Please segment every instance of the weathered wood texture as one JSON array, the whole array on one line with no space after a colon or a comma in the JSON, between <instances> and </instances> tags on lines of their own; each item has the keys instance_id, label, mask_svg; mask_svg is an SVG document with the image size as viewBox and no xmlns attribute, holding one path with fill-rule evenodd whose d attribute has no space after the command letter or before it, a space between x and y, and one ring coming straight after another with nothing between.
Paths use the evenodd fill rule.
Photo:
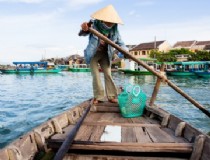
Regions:
<instances>
[{"instance_id":1,"label":"weathered wood texture","mask_svg":"<svg viewBox=\"0 0 210 160\"><path fill-rule=\"evenodd\" d=\"M192 142L192 144L195 140L196 136L200 135L201 133L200 131L194 128L190 125L189 124L185 124L184 128L181 134L182 134L183 137L190 142ZM168 128L172 129L175 132L179 126L180 123L183 122L182 120L172 115L170 115L170 119L169 121Z\"/></svg>"},{"instance_id":2,"label":"weathered wood texture","mask_svg":"<svg viewBox=\"0 0 210 160\"><path fill-rule=\"evenodd\" d=\"M54 160L62 160L66 153L68 152L69 148L69 147L72 143L77 133L77 132L79 129L86 116L87 116L93 103L93 99L92 99L86 108L84 112L81 113L83 113L77 122L74 126L69 134L67 134L67 135L61 146L56 154L54 158Z\"/></svg>"},{"instance_id":3,"label":"weathered wood texture","mask_svg":"<svg viewBox=\"0 0 210 160\"><path fill-rule=\"evenodd\" d=\"M129 152L169 152L178 153L176 152L183 153L191 153L192 151L192 144L188 143L141 143L143 144L137 143L121 143L109 142L103 143L103 142L101 143L83 144L73 144L71 147L71 149L77 149L96 150L111 150Z\"/></svg>"},{"instance_id":4,"label":"weathered wood texture","mask_svg":"<svg viewBox=\"0 0 210 160\"><path fill-rule=\"evenodd\" d=\"M37 147L34 137L34 135L33 133L29 133L23 136L19 139L15 141L10 145L8 146L7 150L9 157L10 160L14 160L29 159L33 159L38 150Z\"/></svg>"},{"instance_id":5,"label":"weathered wood texture","mask_svg":"<svg viewBox=\"0 0 210 160\"><path fill-rule=\"evenodd\" d=\"M6 149L4 150L0 150L0 160L9 160L9 156Z\"/></svg>"},{"instance_id":6,"label":"weathered wood texture","mask_svg":"<svg viewBox=\"0 0 210 160\"><path fill-rule=\"evenodd\" d=\"M123 156L119 156L103 155L81 155L71 154L67 154L64 158L63 160L188 160L184 158L177 158L169 157L171 158L163 157L139 157L125 156L121 157Z\"/></svg>"},{"instance_id":7,"label":"weathered wood texture","mask_svg":"<svg viewBox=\"0 0 210 160\"><path fill-rule=\"evenodd\" d=\"M191 155L190 160L200 160L202 154L204 143L206 137L204 135L200 135L198 136L197 136L193 147L193 151Z\"/></svg>"},{"instance_id":8,"label":"weathered wood texture","mask_svg":"<svg viewBox=\"0 0 210 160\"><path fill-rule=\"evenodd\" d=\"M147 115L154 115L149 117L145 116L133 118L123 118L120 114L116 112L112 112L113 108L119 108L116 106L112 107L112 104L108 103L101 103L98 105L94 107L96 107L95 111L89 113L82 124L74 140L73 144L70 149L73 150L88 150L90 151L95 150L96 152L101 150L106 151L132 152L139 153L150 153L148 152L159 153L159 152L166 153L191 154L193 148L193 144L195 136L197 136L199 132L190 126L186 124L180 127L183 122L178 117L173 116L159 108L151 108L146 109L151 113ZM107 125L121 126L121 143L115 142L101 142L101 137ZM71 127L64 128L64 133L60 134L54 135L50 141L49 145L53 148L59 147L61 143L64 139L66 134L71 131ZM89 157L85 157L88 159L93 157ZM103 110L98 110L99 107ZM99 156L98 159L103 158ZM109 109L111 112L107 112ZM174 134L176 130L177 134ZM86 158L78 156L80 158Z\"/></svg>"},{"instance_id":9,"label":"weathered wood texture","mask_svg":"<svg viewBox=\"0 0 210 160\"><path fill-rule=\"evenodd\" d=\"M149 105L152 106L153 106L157 96L161 83L162 80L159 78L157 78L156 84L153 90L152 97L151 97ZM162 64L160 69L160 73L164 73L164 69L165 65L163 64Z\"/></svg>"},{"instance_id":10,"label":"weathered wood texture","mask_svg":"<svg viewBox=\"0 0 210 160\"><path fill-rule=\"evenodd\" d=\"M160 143L172 143L187 142L181 139L184 139L182 138L178 138L174 136L174 132L167 132L158 124L152 124L149 120L148 122L148 118L141 117L137 118L122 118L119 114L115 113L93 113L93 112L88 114L88 116L84 121L76 136L75 141L90 141L91 137L96 137L97 134L98 143L100 139L100 136L104 133L104 129L106 125L121 126L122 128L122 142L132 142L141 143L145 142ZM53 136L52 139L58 139L63 140L66 134L62 134L62 136ZM96 142L96 138L92 138L95 142ZM142 122L140 123L135 123L137 122Z\"/></svg>"},{"instance_id":11,"label":"weathered wood texture","mask_svg":"<svg viewBox=\"0 0 210 160\"><path fill-rule=\"evenodd\" d=\"M204 144L203 151L201 156L201 160L209 160L210 158L210 140L209 136L207 136L208 138L207 137Z\"/></svg>"}]
</instances>

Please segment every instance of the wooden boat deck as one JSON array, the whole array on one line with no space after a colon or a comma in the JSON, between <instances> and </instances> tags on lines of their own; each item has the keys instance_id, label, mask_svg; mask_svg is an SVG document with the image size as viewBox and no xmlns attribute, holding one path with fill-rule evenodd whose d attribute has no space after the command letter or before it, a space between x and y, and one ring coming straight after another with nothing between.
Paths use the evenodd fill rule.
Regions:
<instances>
[{"instance_id":1,"label":"wooden boat deck","mask_svg":"<svg viewBox=\"0 0 210 160\"><path fill-rule=\"evenodd\" d=\"M175 136L176 123L181 121L175 117L171 117L170 120L165 117L169 117L169 114L162 110L157 110L151 109L154 113L147 111L147 113L141 117L133 118L123 118L120 113L117 105L116 104L105 102L107 103L101 103L96 106L92 106L91 111L87 116L83 122L81 126L74 139L73 144L69 148L69 153L65 155L65 160L73 159L76 160L85 159L89 160L96 159L117 159L115 160L132 159L134 160L139 159L157 159L189 159L190 156L193 150L193 144L189 141L192 141L194 135L188 135L188 138L181 136ZM64 128L62 133L55 134L48 140L48 144L50 148L57 150L61 145L65 139L67 135L75 125L71 125L65 128ZM117 136L121 136L121 142L105 141L101 141L101 135L106 134L105 127L110 125L113 126L119 126L121 130L120 134ZM168 119L168 127L164 126L164 118ZM154 115L155 111L159 113L159 117Z\"/></svg>"},{"instance_id":2,"label":"wooden boat deck","mask_svg":"<svg viewBox=\"0 0 210 160\"><path fill-rule=\"evenodd\" d=\"M210 148L210 137L199 131L180 119L155 106L151 107L147 106L144 114L142 117L132 118L123 118L120 113L118 105L111 103L105 102L92 107L85 118L74 138L73 143L67 146L68 151L63 158L65 160L142 160L184 160L188 159L193 160L209 160L210 158L209 152ZM87 107L90 101L86 101L47 121L21 137L2 150L0 150L0 160L41 160L52 159L62 144L72 132L75 128L88 107ZM115 130L107 132L106 127L113 126L118 127L117 132L113 140L100 138L105 135L114 134Z\"/></svg>"}]
</instances>

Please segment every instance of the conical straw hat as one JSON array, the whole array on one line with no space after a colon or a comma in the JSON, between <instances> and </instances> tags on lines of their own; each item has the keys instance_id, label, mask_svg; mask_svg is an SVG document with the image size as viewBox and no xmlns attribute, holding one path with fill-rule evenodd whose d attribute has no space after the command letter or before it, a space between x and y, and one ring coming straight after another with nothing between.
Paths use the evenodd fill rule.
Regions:
<instances>
[{"instance_id":1,"label":"conical straw hat","mask_svg":"<svg viewBox=\"0 0 210 160\"><path fill-rule=\"evenodd\" d=\"M115 23L119 24L123 24L123 23L117 12L112 5L109 5L97 11L90 16L95 19L100 20L107 22Z\"/></svg>"}]
</instances>

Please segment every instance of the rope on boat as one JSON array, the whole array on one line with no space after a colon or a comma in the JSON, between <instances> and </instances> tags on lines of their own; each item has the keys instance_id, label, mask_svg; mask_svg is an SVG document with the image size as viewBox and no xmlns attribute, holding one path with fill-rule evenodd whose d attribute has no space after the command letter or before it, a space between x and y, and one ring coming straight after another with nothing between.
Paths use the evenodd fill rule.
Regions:
<instances>
[{"instance_id":1,"label":"rope on boat","mask_svg":"<svg viewBox=\"0 0 210 160\"><path fill-rule=\"evenodd\" d=\"M113 42L109 39L94 29L90 27L89 28L89 32L97 36L104 41L109 44L113 47L117 49L117 50L125 55L129 58L136 62L151 72L159 78L166 82L167 84L177 92L179 93L189 101L195 106L199 109L205 114L209 117L210 117L210 112L204 107L196 101L191 97L188 95L177 86L167 79L167 78L156 71L148 66L146 63L138 59L134 56L132 55L127 51L122 48L118 45Z\"/></svg>"},{"instance_id":2,"label":"rope on boat","mask_svg":"<svg viewBox=\"0 0 210 160\"><path fill-rule=\"evenodd\" d=\"M80 117L80 118L74 127L71 131L67 136L56 154L54 158L54 160L62 160L65 155L69 149L70 145L71 146L74 139L82 123L90 110L91 107L93 103L93 98L87 107L82 117Z\"/></svg>"}]
</instances>

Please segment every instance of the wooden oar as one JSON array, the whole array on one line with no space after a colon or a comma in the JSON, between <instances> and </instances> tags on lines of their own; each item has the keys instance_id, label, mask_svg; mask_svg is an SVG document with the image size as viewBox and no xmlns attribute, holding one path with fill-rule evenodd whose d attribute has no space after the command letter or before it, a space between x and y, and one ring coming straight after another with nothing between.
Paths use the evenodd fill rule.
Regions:
<instances>
[{"instance_id":1,"label":"wooden oar","mask_svg":"<svg viewBox=\"0 0 210 160\"><path fill-rule=\"evenodd\" d=\"M177 86L167 79L167 78L148 66L146 63L138 59L134 56L132 55L127 51L122 48L118 45L113 42L109 39L94 29L90 27L89 28L89 32L90 32L97 36L104 41L109 44L113 47L117 49L117 50L125 55L129 58L141 65L145 68L151 72L159 78L163 79L164 81L168 83L168 85L172 87L173 89L179 93L189 101L193 104L205 114L209 117L210 117L210 112L207 110L200 104L191 97L188 95Z\"/></svg>"},{"instance_id":2,"label":"wooden oar","mask_svg":"<svg viewBox=\"0 0 210 160\"><path fill-rule=\"evenodd\" d=\"M79 129L82 123L90 110L91 107L93 103L93 98L90 103L86 109L83 115L78 121L74 127L71 131L67 136L65 140L62 144L55 156L54 159L55 160L62 160L65 155L69 149L72 144L73 141L75 136L76 136L77 132Z\"/></svg>"}]
</instances>

